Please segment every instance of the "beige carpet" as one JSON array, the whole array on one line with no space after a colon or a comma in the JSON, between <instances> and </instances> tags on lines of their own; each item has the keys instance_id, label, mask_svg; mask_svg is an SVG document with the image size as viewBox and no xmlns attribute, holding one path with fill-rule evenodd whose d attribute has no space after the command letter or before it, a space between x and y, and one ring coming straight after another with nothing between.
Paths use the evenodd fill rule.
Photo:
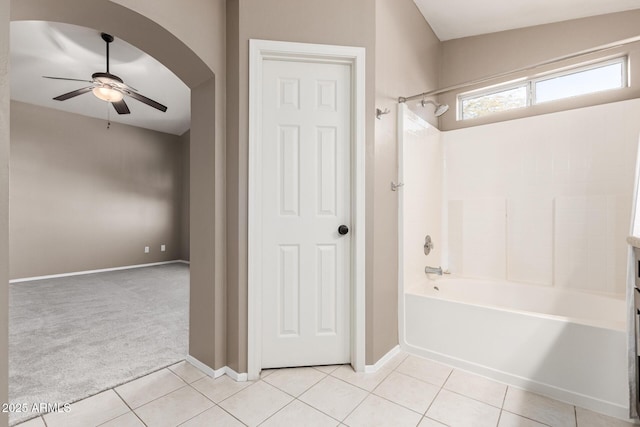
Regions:
<instances>
[{"instance_id":1,"label":"beige carpet","mask_svg":"<svg viewBox=\"0 0 640 427\"><path fill-rule=\"evenodd\" d=\"M76 401L184 359L188 352L189 265L175 263L158 266L20 283L10 284L9 390L10 402L15 404L64 403ZM11 413L10 418L11 425L40 414Z\"/></svg>"}]
</instances>

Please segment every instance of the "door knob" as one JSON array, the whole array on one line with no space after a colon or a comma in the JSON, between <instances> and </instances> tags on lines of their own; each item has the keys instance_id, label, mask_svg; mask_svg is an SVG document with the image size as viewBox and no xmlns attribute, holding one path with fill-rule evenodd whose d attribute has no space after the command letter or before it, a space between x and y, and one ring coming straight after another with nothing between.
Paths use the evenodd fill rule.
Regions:
<instances>
[{"instance_id":1,"label":"door knob","mask_svg":"<svg viewBox=\"0 0 640 427\"><path fill-rule=\"evenodd\" d=\"M338 233L341 235L345 235L349 232L349 228L345 225L340 225L338 228Z\"/></svg>"}]
</instances>

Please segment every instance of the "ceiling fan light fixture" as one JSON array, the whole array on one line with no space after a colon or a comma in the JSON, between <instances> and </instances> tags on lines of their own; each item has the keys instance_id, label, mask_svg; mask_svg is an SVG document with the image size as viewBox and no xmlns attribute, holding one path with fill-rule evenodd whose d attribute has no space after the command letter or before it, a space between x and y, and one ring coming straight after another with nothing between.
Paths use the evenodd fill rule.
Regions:
<instances>
[{"instance_id":1,"label":"ceiling fan light fixture","mask_svg":"<svg viewBox=\"0 0 640 427\"><path fill-rule=\"evenodd\" d=\"M92 91L95 96L100 99L109 102L118 102L122 100L124 96L123 93L113 88L113 86L123 82L118 76L107 73L94 73L92 77L97 85Z\"/></svg>"},{"instance_id":2,"label":"ceiling fan light fixture","mask_svg":"<svg viewBox=\"0 0 640 427\"><path fill-rule=\"evenodd\" d=\"M96 87L91 90L95 96L100 99L109 102L118 102L122 100L124 96L123 93L108 87Z\"/></svg>"}]
</instances>

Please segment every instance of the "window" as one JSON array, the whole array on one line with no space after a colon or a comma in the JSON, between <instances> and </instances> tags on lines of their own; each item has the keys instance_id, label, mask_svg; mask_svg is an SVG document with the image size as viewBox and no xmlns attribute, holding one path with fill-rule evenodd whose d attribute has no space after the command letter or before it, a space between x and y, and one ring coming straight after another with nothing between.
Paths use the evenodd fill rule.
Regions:
<instances>
[{"instance_id":1,"label":"window","mask_svg":"<svg viewBox=\"0 0 640 427\"><path fill-rule=\"evenodd\" d=\"M627 58L623 57L612 60L570 70L551 74L537 78L523 81L515 85L511 84L474 91L458 96L458 120L472 119L494 113L587 94L627 87Z\"/></svg>"},{"instance_id":2,"label":"window","mask_svg":"<svg viewBox=\"0 0 640 427\"><path fill-rule=\"evenodd\" d=\"M527 85L520 86L496 91L466 98L461 98L459 102L461 105L461 119L463 120L475 118L501 111L524 107L528 106L528 89Z\"/></svg>"}]
</instances>

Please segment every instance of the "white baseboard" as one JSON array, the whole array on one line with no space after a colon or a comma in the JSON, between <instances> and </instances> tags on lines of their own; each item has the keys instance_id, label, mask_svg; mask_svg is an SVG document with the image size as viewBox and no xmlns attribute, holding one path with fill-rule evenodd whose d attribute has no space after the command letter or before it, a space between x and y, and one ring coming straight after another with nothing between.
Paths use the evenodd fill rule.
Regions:
<instances>
[{"instance_id":1,"label":"white baseboard","mask_svg":"<svg viewBox=\"0 0 640 427\"><path fill-rule=\"evenodd\" d=\"M238 382L244 382L248 380L248 374L246 373L238 373L236 372L232 369L227 366L224 367L226 375Z\"/></svg>"},{"instance_id":2,"label":"white baseboard","mask_svg":"<svg viewBox=\"0 0 640 427\"><path fill-rule=\"evenodd\" d=\"M190 261L184 260L177 260L176 262L185 264L190 265Z\"/></svg>"},{"instance_id":3,"label":"white baseboard","mask_svg":"<svg viewBox=\"0 0 640 427\"><path fill-rule=\"evenodd\" d=\"M153 263L134 265L101 269L58 274L42 276L13 279L8 282L10 283L17 283L41 280L48 279L68 277L82 275L123 270L156 266L177 263L189 263L188 261L176 260L160 262Z\"/></svg>"},{"instance_id":4,"label":"white baseboard","mask_svg":"<svg viewBox=\"0 0 640 427\"><path fill-rule=\"evenodd\" d=\"M618 404L574 392L551 385L532 380L484 366L408 344L402 344L402 350L408 353L427 358L457 368L501 382L508 385L545 396L599 413L623 420L628 420L629 408Z\"/></svg>"},{"instance_id":5,"label":"white baseboard","mask_svg":"<svg viewBox=\"0 0 640 427\"><path fill-rule=\"evenodd\" d=\"M215 370L211 368L194 357L190 355L188 355L185 360L194 366L211 377L216 378L226 374L228 376L238 382L244 382L248 380L248 376L247 373L238 373L233 370L227 366L225 366L219 369Z\"/></svg>"},{"instance_id":6,"label":"white baseboard","mask_svg":"<svg viewBox=\"0 0 640 427\"><path fill-rule=\"evenodd\" d=\"M400 353L400 346L398 345L392 349L380 359L373 365L366 365L364 373L375 373L384 366L387 362Z\"/></svg>"}]
</instances>

